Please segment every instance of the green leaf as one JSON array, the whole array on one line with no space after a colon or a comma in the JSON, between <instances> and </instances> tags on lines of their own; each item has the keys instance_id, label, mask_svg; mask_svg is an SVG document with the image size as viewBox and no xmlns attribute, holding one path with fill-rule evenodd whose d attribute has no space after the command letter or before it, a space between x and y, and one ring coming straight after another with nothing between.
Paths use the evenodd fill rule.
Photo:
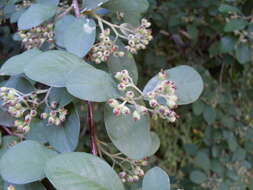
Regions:
<instances>
[{"instance_id":1,"label":"green leaf","mask_svg":"<svg viewBox=\"0 0 253 190\"><path fill-rule=\"evenodd\" d=\"M0 150L0 160L1 158L1 157L5 154L7 150L17 143L19 139L17 138L19 137L13 136L4 136L2 139L2 144Z\"/></svg>"},{"instance_id":2,"label":"green leaf","mask_svg":"<svg viewBox=\"0 0 253 190\"><path fill-rule=\"evenodd\" d=\"M61 108L71 103L75 98L71 95L70 95L66 89L67 88L52 88L50 91L48 99L49 105L52 102L56 102L58 103L58 107Z\"/></svg>"},{"instance_id":3,"label":"green leaf","mask_svg":"<svg viewBox=\"0 0 253 190\"><path fill-rule=\"evenodd\" d=\"M30 183L36 181L40 180L44 178L44 169L46 161L50 159L56 155L56 152L50 150L35 141L31 141L27 140L29 141L24 141L14 146L7 151L3 156L0 162L0 171L3 179L11 183L20 184Z\"/></svg>"},{"instance_id":4,"label":"green leaf","mask_svg":"<svg viewBox=\"0 0 253 190\"><path fill-rule=\"evenodd\" d=\"M112 0L107 3L103 6L113 12L120 12L124 13L124 21L133 25L137 25L139 24L139 20L142 16L142 14L146 12L148 10L149 4L147 0L127 0L129 1L123 0Z\"/></svg>"},{"instance_id":5,"label":"green leaf","mask_svg":"<svg viewBox=\"0 0 253 190\"><path fill-rule=\"evenodd\" d=\"M82 11L92 10L97 8L104 4L104 3L110 1L108 0L82 0L82 7L85 9Z\"/></svg>"},{"instance_id":6,"label":"green leaf","mask_svg":"<svg viewBox=\"0 0 253 190\"><path fill-rule=\"evenodd\" d=\"M86 55L93 45L95 41L96 35L96 24L94 20L93 19L85 18L79 18L81 19L77 19L70 25L69 26L64 33L64 45L67 50L68 51L80 57L84 57Z\"/></svg>"},{"instance_id":7,"label":"green leaf","mask_svg":"<svg viewBox=\"0 0 253 190\"><path fill-rule=\"evenodd\" d=\"M119 178L113 169L104 161L90 154L84 153L80 153L76 152L74 153L68 153L62 154L50 160L47 164L45 171L47 177L54 186L59 190L104 190L125 190Z\"/></svg>"},{"instance_id":8,"label":"green leaf","mask_svg":"<svg viewBox=\"0 0 253 190\"><path fill-rule=\"evenodd\" d=\"M47 134L47 138L50 145L54 147L57 151L62 152L70 152L74 151L78 144L80 129L80 120L79 116L77 112L78 111L73 108L69 109L68 108L69 113L66 120L62 125L58 126L53 125L49 126L45 126L45 129Z\"/></svg>"},{"instance_id":9,"label":"green leaf","mask_svg":"<svg viewBox=\"0 0 253 190\"><path fill-rule=\"evenodd\" d=\"M10 77L8 81L4 84L5 87L14 88L19 91L23 93L29 93L35 90L35 89L31 83L21 75L18 75Z\"/></svg>"},{"instance_id":10,"label":"green leaf","mask_svg":"<svg viewBox=\"0 0 253 190\"><path fill-rule=\"evenodd\" d=\"M30 130L26 135L26 139L29 140L37 141L38 142L43 143L47 143L48 141L48 131L47 133L48 127L44 124L46 123L42 120L34 118L31 122L30 125L31 129Z\"/></svg>"},{"instance_id":11,"label":"green leaf","mask_svg":"<svg viewBox=\"0 0 253 190\"><path fill-rule=\"evenodd\" d=\"M240 13L241 11L236 7L226 4L221 4L219 8L219 11L222 13Z\"/></svg>"},{"instance_id":12,"label":"green leaf","mask_svg":"<svg viewBox=\"0 0 253 190\"><path fill-rule=\"evenodd\" d=\"M11 115L5 111L0 108L0 125L7 127L12 127L14 124L15 118L11 117Z\"/></svg>"},{"instance_id":13,"label":"green leaf","mask_svg":"<svg viewBox=\"0 0 253 190\"><path fill-rule=\"evenodd\" d=\"M199 184L204 183L207 179L207 178L206 174L198 170L194 170L196 171L191 172L190 177L191 181L192 181L197 184Z\"/></svg>"},{"instance_id":14,"label":"green leaf","mask_svg":"<svg viewBox=\"0 0 253 190\"><path fill-rule=\"evenodd\" d=\"M198 152L197 156L195 158L195 164L202 169L207 170L209 170L211 167L210 159L209 158L207 154L208 153L202 152Z\"/></svg>"},{"instance_id":15,"label":"green leaf","mask_svg":"<svg viewBox=\"0 0 253 190\"><path fill-rule=\"evenodd\" d=\"M203 81L201 77L197 71L195 71L192 67L185 65L181 65L183 66L178 66L174 68L167 70L166 71L168 75L168 80L170 80L174 82L177 88L176 93L177 97L178 95L178 100L177 104L180 105L188 104L193 102L197 100L201 94L203 90ZM157 84L159 81L155 75L149 82L148 82L144 88L144 92L145 94L154 89Z\"/></svg>"},{"instance_id":16,"label":"green leaf","mask_svg":"<svg viewBox=\"0 0 253 190\"><path fill-rule=\"evenodd\" d=\"M124 116L126 115L115 116L112 111L110 107L106 105L104 112L104 117L107 133L113 143L119 150L130 158L138 160L146 157L153 153L152 144L151 134L149 130L150 126L149 116L142 116L139 121L134 121L131 115ZM135 147L138 145L138 148Z\"/></svg>"},{"instance_id":17,"label":"green leaf","mask_svg":"<svg viewBox=\"0 0 253 190\"><path fill-rule=\"evenodd\" d=\"M232 32L236 30L243 30L246 26L249 23L243 19L239 18L237 19L233 19L226 23L224 29L225 32Z\"/></svg>"},{"instance_id":18,"label":"green leaf","mask_svg":"<svg viewBox=\"0 0 253 190\"><path fill-rule=\"evenodd\" d=\"M18 26L19 30L27 30L37 26L41 24L45 21L49 19L54 16L56 12L57 6L53 5L39 4L32 4L24 14L19 18L18 22Z\"/></svg>"},{"instance_id":19,"label":"green leaf","mask_svg":"<svg viewBox=\"0 0 253 190\"><path fill-rule=\"evenodd\" d=\"M248 43L244 44L246 43L240 43L236 48L236 57L239 62L239 63L243 64L248 63L251 61L251 51L252 51L249 44Z\"/></svg>"},{"instance_id":20,"label":"green leaf","mask_svg":"<svg viewBox=\"0 0 253 190\"><path fill-rule=\"evenodd\" d=\"M204 111L205 105L201 100L197 101L192 104L193 113L198 116L199 115Z\"/></svg>"},{"instance_id":21,"label":"green leaf","mask_svg":"<svg viewBox=\"0 0 253 190\"><path fill-rule=\"evenodd\" d=\"M101 70L96 69L90 66L90 68L88 67L80 66L72 71L68 76L69 79L66 84L67 89L69 93L78 98L85 100L97 102L104 102L111 98L116 98L120 96L119 92L116 88L116 84L112 78L109 74Z\"/></svg>"},{"instance_id":22,"label":"green leaf","mask_svg":"<svg viewBox=\"0 0 253 190\"><path fill-rule=\"evenodd\" d=\"M124 44L122 43L120 43L118 44L121 51L124 51L125 55L126 56L120 57L110 56L109 61L108 59L107 65L110 72L114 74L117 72L121 71L125 69L128 70L128 71L130 75L133 79L134 83L137 84L138 78L138 71L136 63L134 57L124 48Z\"/></svg>"},{"instance_id":23,"label":"green leaf","mask_svg":"<svg viewBox=\"0 0 253 190\"><path fill-rule=\"evenodd\" d=\"M11 184L7 182L5 182L4 186L4 190L8 190L8 187L9 185L13 185L15 188L15 190L46 190L46 189L42 184L38 182L26 184L25 185L21 185Z\"/></svg>"},{"instance_id":24,"label":"green leaf","mask_svg":"<svg viewBox=\"0 0 253 190\"><path fill-rule=\"evenodd\" d=\"M25 74L31 79L44 84L55 87L64 87L66 82L68 73L78 66L83 66L84 68L88 67L92 67L90 65L86 64L83 60L76 56L72 54L65 51L57 50L51 50L53 51L48 51L41 54L35 57L31 63L27 66L25 68Z\"/></svg>"},{"instance_id":25,"label":"green leaf","mask_svg":"<svg viewBox=\"0 0 253 190\"><path fill-rule=\"evenodd\" d=\"M12 57L6 61L3 65L0 70L0 74L3 75L16 75L20 74L24 72L24 67L29 64L30 61L33 60L34 57L42 53L39 49L35 48L34 49L28 50L23 53Z\"/></svg>"},{"instance_id":26,"label":"green leaf","mask_svg":"<svg viewBox=\"0 0 253 190\"><path fill-rule=\"evenodd\" d=\"M64 38L65 32L69 27L75 20L75 17L71 15L66 15L63 17L55 23L54 31L55 37L55 41L58 46L65 47L64 42Z\"/></svg>"},{"instance_id":27,"label":"green leaf","mask_svg":"<svg viewBox=\"0 0 253 190\"><path fill-rule=\"evenodd\" d=\"M160 139L158 135L154 132L151 132L151 139L152 143L151 148L149 152L149 155L147 156L151 156L155 154L158 150L160 146Z\"/></svg>"},{"instance_id":28,"label":"green leaf","mask_svg":"<svg viewBox=\"0 0 253 190\"><path fill-rule=\"evenodd\" d=\"M216 120L216 113L215 109L207 105L204 110L203 115L205 120L209 125L213 124Z\"/></svg>"},{"instance_id":29,"label":"green leaf","mask_svg":"<svg viewBox=\"0 0 253 190\"><path fill-rule=\"evenodd\" d=\"M145 190L170 190L170 181L169 177L165 171L158 167L157 167L150 169L145 175L143 180L143 184L142 189Z\"/></svg>"},{"instance_id":30,"label":"green leaf","mask_svg":"<svg viewBox=\"0 0 253 190\"><path fill-rule=\"evenodd\" d=\"M57 6L60 0L36 0L36 3L48 5L53 5Z\"/></svg>"},{"instance_id":31,"label":"green leaf","mask_svg":"<svg viewBox=\"0 0 253 190\"><path fill-rule=\"evenodd\" d=\"M233 38L229 36L223 36L225 37L221 38L220 43L220 52L222 53L226 53L230 52L234 50L236 44L236 40Z\"/></svg>"}]
</instances>

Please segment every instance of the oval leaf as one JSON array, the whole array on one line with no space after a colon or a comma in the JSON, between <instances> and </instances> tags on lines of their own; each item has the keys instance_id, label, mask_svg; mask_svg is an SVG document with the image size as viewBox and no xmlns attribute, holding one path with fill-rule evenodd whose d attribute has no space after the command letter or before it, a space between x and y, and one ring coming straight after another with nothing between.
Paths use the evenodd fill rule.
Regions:
<instances>
[{"instance_id":1,"label":"oval leaf","mask_svg":"<svg viewBox=\"0 0 253 190\"><path fill-rule=\"evenodd\" d=\"M50 160L47 164L45 171L47 177L54 186L59 190L93 190L125 190L119 178L112 168L104 161L90 154L84 153L79 153L68 153L60 155Z\"/></svg>"},{"instance_id":2,"label":"oval leaf","mask_svg":"<svg viewBox=\"0 0 253 190\"><path fill-rule=\"evenodd\" d=\"M193 102L197 100L200 96L203 90L204 84L203 86L203 81L201 77L198 72L191 67L186 65L182 65L184 66L178 66L174 68L167 70L166 71L168 75L168 80L170 80L174 82L177 88L176 93L177 97L178 95L178 100L177 104L180 105L188 104ZM148 93L150 91L154 89L158 82L157 76L155 76L148 82L144 88L144 93Z\"/></svg>"},{"instance_id":3,"label":"oval leaf","mask_svg":"<svg viewBox=\"0 0 253 190\"><path fill-rule=\"evenodd\" d=\"M170 190L170 181L169 177L166 172L161 169L162 168L157 167L150 169L145 175L143 180L143 184L142 189L145 190Z\"/></svg>"},{"instance_id":4,"label":"oval leaf","mask_svg":"<svg viewBox=\"0 0 253 190\"><path fill-rule=\"evenodd\" d=\"M57 154L57 153L53 151L48 149L40 144L34 141L24 141L9 149L3 156L0 162L0 171L3 179L9 182L17 184L22 184L29 183L40 180L44 178L44 169L46 162Z\"/></svg>"},{"instance_id":5,"label":"oval leaf","mask_svg":"<svg viewBox=\"0 0 253 190\"><path fill-rule=\"evenodd\" d=\"M135 159L141 159L146 157L150 155L154 149L152 149L152 143L150 131L149 132L150 124L149 117L143 115L139 121L134 121L131 115L125 116L126 115L116 116L114 115L111 108L109 106L105 106L104 117L106 129L108 134L110 138L113 143L119 150L130 158ZM138 148L135 146L138 145Z\"/></svg>"},{"instance_id":6,"label":"oval leaf","mask_svg":"<svg viewBox=\"0 0 253 190\"><path fill-rule=\"evenodd\" d=\"M18 26L19 30L27 30L33 27L35 27L41 24L45 21L53 17L56 12L57 6L53 5L41 4L32 4L24 14L19 18L18 22Z\"/></svg>"},{"instance_id":7,"label":"oval leaf","mask_svg":"<svg viewBox=\"0 0 253 190\"><path fill-rule=\"evenodd\" d=\"M130 75L133 79L135 83L136 84L137 84L138 78L138 71L136 63L134 57L124 48L124 44L122 43L118 43L119 47L121 51L124 51L125 55L126 56L120 57L110 56L110 57L107 63L108 68L110 72L114 74L117 72L121 71L125 69L128 70L128 71Z\"/></svg>"},{"instance_id":8,"label":"oval leaf","mask_svg":"<svg viewBox=\"0 0 253 190\"><path fill-rule=\"evenodd\" d=\"M82 60L76 56L72 54L65 51L57 50L51 50L53 51L48 51L41 54L35 57L33 61L27 66L25 68L25 74L31 79L53 87L63 87L65 86L66 78L67 74L73 69L78 66L82 65L84 67L91 67Z\"/></svg>"},{"instance_id":9,"label":"oval leaf","mask_svg":"<svg viewBox=\"0 0 253 190\"><path fill-rule=\"evenodd\" d=\"M93 19L85 18L79 18L81 19L77 19L70 25L69 26L64 33L64 45L67 50L68 51L80 57L84 57L86 55L93 45L95 41L96 35L96 24L94 20Z\"/></svg>"},{"instance_id":10,"label":"oval leaf","mask_svg":"<svg viewBox=\"0 0 253 190\"><path fill-rule=\"evenodd\" d=\"M77 112L73 107L72 109L68 110L70 113L67 117L66 121L61 125L59 126L52 125L50 126L44 126L47 127L43 130L46 130L47 136L48 141L50 145L54 147L57 151L62 152L70 152L74 151L77 146L79 138L80 128L80 120L79 116Z\"/></svg>"},{"instance_id":11,"label":"oval leaf","mask_svg":"<svg viewBox=\"0 0 253 190\"><path fill-rule=\"evenodd\" d=\"M69 79L66 84L67 90L68 90L70 94L81 99L90 101L99 102L104 102L111 98L116 98L120 96L119 92L117 91L115 82L109 74L101 70L96 69L92 67L90 68L82 66L75 69L70 73L69 74Z\"/></svg>"},{"instance_id":12,"label":"oval leaf","mask_svg":"<svg viewBox=\"0 0 253 190\"><path fill-rule=\"evenodd\" d=\"M28 50L23 53L12 57L5 62L1 68L0 73L2 75L16 75L20 74L24 72L24 67L29 64L30 61L34 59L32 58L42 53L43 52L36 48L33 49L29 50Z\"/></svg>"},{"instance_id":13,"label":"oval leaf","mask_svg":"<svg viewBox=\"0 0 253 190\"><path fill-rule=\"evenodd\" d=\"M62 47L65 47L64 42L64 36L65 32L70 25L75 21L75 17L71 15L67 15L63 17L60 20L55 23L54 31L56 44Z\"/></svg>"}]
</instances>

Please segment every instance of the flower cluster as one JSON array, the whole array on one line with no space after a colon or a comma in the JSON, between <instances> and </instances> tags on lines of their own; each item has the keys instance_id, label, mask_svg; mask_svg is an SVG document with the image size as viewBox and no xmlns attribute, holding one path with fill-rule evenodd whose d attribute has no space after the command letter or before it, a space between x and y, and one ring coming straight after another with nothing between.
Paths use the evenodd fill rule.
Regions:
<instances>
[{"instance_id":1,"label":"flower cluster","mask_svg":"<svg viewBox=\"0 0 253 190\"><path fill-rule=\"evenodd\" d=\"M2 103L3 101L2 106L7 109L7 110L9 114L18 119L14 122L14 126L17 127L18 132L27 133L30 129L30 123L33 117L34 117L38 114L37 113L36 109L40 102L38 98L36 93L28 94L30 95L25 96L13 88L1 87L0 90L0 96Z\"/></svg>"},{"instance_id":2,"label":"flower cluster","mask_svg":"<svg viewBox=\"0 0 253 190\"><path fill-rule=\"evenodd\" d=\"M58 126L62 124L66 119L66 116L68 112L67 113L67 109L63 108L57 108L58 103L56 102L52 102L50 106L52 110L51 109L49 113L47 113L45 112L40 115L41 119L47 119L47 120L50 125L54 125Z\"/></svg>"},{"instance_id":3,"label":"flower cluster","mask_svg":"<svg viewBox=\"0 0 253 190\"><path fill-rule=\"evenodd\" d=\"M152 39L152 33L150 29L148 29L151 25L152 24L145 19L142 19L141 21L141 25L135 29L134 28L133 33L131 33L127 36L128 40L128 45L124 47L133 54L136 54L138 50L143 49L145 49L148 44L149 44Z\"/></svg>"},{"instance_id":4,"label":"flower cluster","mask_svg":"<svg viewBox=\"0 0 253 190\"><path fill-rule=\"evenodd\" d=\"M116 73L115 78L119 81L118 88L120 91L124 92L124 96L120 98L120 101L115 99L109 99L108 102L109 106L113 108L114 115L118 116L122 114L127 115L132 114L134 120L140 120L142 115L146 114L151 113L155 120L159 115L162 119L166 119L170 122L174 122L178 116L173 110L177 107L177 97L175 93L176 89L175 85L172 81L166 80L167 74L162 70L158 75L159 81L154 89L146 94L143 93L134 83L127 70L123 70ZM139 100L144 101L149 101L149 109L144 105L138 103ZM159 103L158 99L162 99L166 101L166 104ZM129 107L134 111L132 113Z\"/></svg>"},{"instance_id":5,"label":"flower cluster","mask_svg":"<svg viewBox=\"0 0 253 190\"><path fill-rule=\"evenodd\" d=\"M106 62L111 55L118 57L120 57L124 56L124 52L123 51L119 51L119 47L110 39L110 29L105 29L99 36L100 42L94 45L94 46L91 50L91 60L95 62L96 64L100 64L102 62Z\"/></svg>"},{"instance_id":6,"label":"flower cluster","mask_svg":"<svg viewBox=\"0 0 253 190\"><path fill-rule=\"evenodd\" d=\"M19 35L22 40L22 43L26 49L31 49L35 47L39 47L45 42L52 43L53 41L53 24L44 24L46 25L41 25L37 27L35 27L29 30L23 30L19 31Z\"/></svg>"},{"instance_id":7,"label":"flower cluster","mask_svg":"<svg viewBox=\"0 0 253 190\"><path fill-rule=\"evenodd\" d=\"M178 99L175 93L176 89L176 88L175 84L171 81L167 80L166 81L167 75L164 71L162 71L158 74L158 78L160 81L155 88L151 91L147 93L147 97L149 100L149 105L154 109L153 113L153 117L156 119L157 115L164 119L166 119L170 122L175 122L176 118L178 117L176 113L172 110L177 107L177 101ZM157 101L160 97L166 101L166 105L161 104Z\"/></svg>"},{"instance_id":8,"label":"flower cluster","mask_svg":"<svg viewBox=\"0 0 253 190\"><path fill-rule=\"evenodd\" d=\"M140 167L145 166L147 166L148 165L148 161L144 160L137 160L139 161L134 161L133 165L131 170L125 171L120 172L119 175L123 183L128 182L130 183L139 181L139 179L145 175L144 170Z\"/></svg>"}]
</instances>

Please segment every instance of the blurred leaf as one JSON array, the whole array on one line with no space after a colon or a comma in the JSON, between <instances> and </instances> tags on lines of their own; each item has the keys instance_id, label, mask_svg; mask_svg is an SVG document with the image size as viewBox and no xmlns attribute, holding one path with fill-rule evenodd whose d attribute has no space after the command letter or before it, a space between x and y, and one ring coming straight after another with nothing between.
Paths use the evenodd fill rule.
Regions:
<instances>
[{"instance_id":1,"label":"blurred leaf","mask_svg":"<svg viewBox=\"0 0 253 190\"><path fill-rule=\"evenodd\" d=\"M214 123L216 119L216 113L215 109L207 105L206 106L203 113L204 118L206 122L210 125Z\"/></svg>"},{"instance_id":2,"label":"blurred leaf","mask_svg":"<svg viewBox=\"0 0 253 190\"><path fill-rule=\"evenodd\" d=\"M108 0L82 0L82 6L86 12L86 10L92 10L97 8L104 4L104 3L110 1Z\"/></svg>"},{"instance_id":3,"label":"blurred leaf","mask_svg":"<svg viewBox=\"0 0 253 190\"><path fill-rule=\"evenodd\" d=\"M157 167L150 169L145 175L143 181L143 185L142 189L145 190L170 190L170 181L169 177L166 172L161 169Z\"/></svg>"},{"instance_id":4,"label":"blurred leaf","mask_svg":"<svg viewBox=\"0 0 253 190\"><path fill-rule=\"evenodd\" d=\"M240 43L236 48L236 57L239 62L239 63L243 64L248 63L251 61L251 51L252 51L248 43L244 44L246 43L242 44L244 43Z\"/></svg>"},{"instance_id":5,"label":"blurred leaf","mask_svg":"<svg viewBox=\"0 0 253 190\"><path fill-rule=\"evenodd\" d=\"M243 30L246 26L248 23L248 22L241 18L237 18L239 19L233 19L226 23L225 28L224 26L224 31L227 32L232 32L236 30Z\"/></svg>"},{"instance_id":6,"label":"blurred leaf","mask_svg":"<svg viewBox=\"0 0 253 190\"><path fill-rule=\"evenodd\" d=\"M194 170L196 171L191 172L190 177L191 181L192 181L197 184L199 184L204 183L207 179L207 178L206 174L198 170Z\"/></svg>"}]
</instances>

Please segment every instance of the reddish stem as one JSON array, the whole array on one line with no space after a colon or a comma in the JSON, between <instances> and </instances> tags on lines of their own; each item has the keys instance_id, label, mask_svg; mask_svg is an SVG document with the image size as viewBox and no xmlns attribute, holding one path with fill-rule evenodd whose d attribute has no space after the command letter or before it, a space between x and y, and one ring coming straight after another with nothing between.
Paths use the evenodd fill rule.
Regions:
<instances>
[{"instance_id":1,"label":"reddish stem","mask_svg":"<svg viewBox=\"0 0 253 190\"><path fill-rule=\"evenodd\" d=\"M90 131L90 141L91 151L93 155L97 155L97 150L96 135L96 131L93 115L93 107L92 102L87 101L89 102L87 102L88 108L87 121Z\"/></svg>"},{"instance_id":2,"label":"reddish stem","mask_svg":"<svg viewBox=\"0 0 253 190\"><path fill-rule=\"evenodd\" d=\"M75 13L75 14L78 19L81 15L80 16L80 11L78 3L78 0L73 0L72 3Z\"/></svg>"}]
</instances>

